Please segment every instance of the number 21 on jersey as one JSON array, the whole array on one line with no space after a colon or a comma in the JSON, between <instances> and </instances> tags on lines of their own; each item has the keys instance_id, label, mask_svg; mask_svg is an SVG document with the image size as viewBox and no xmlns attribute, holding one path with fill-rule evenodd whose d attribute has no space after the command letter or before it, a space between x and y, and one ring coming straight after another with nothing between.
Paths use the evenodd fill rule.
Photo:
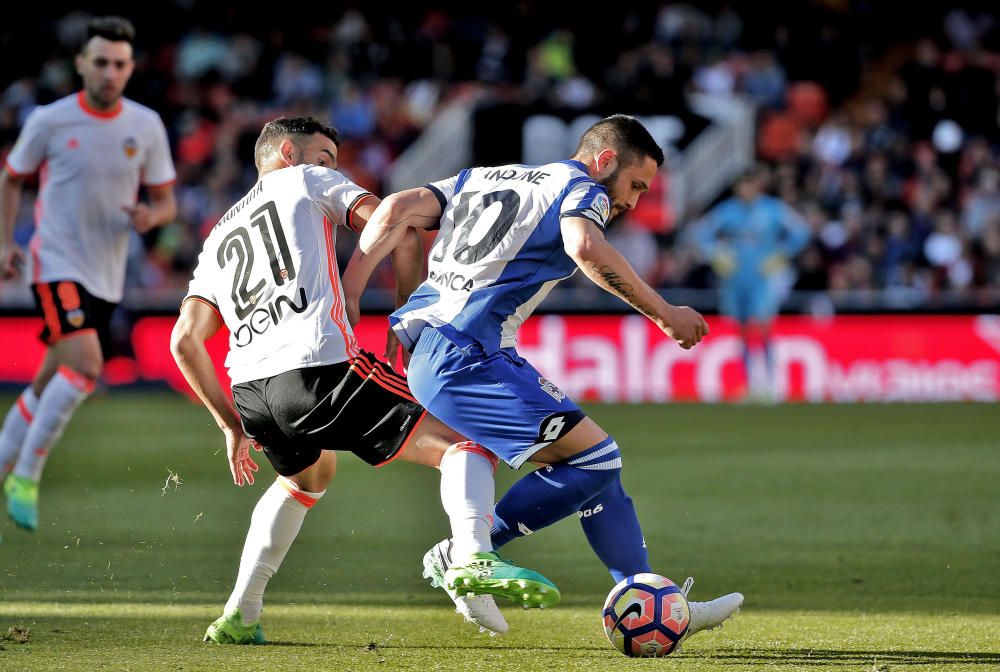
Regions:
<instances>
[{"instance_id":1,"label":"number 21 on jersey","mask_svg":"<svg viewBox=\"0 0 1000 672\"><path fill-rule=\"evenodd\" d=\"M267 284L263 277L253 287L249 287L255 260L254 247L249 229L244 226L237 226L223 240L218 249L217 260L220 268L224 268L235 259L231 296L237 317L241 322L253 311L258 303L267 298L263 293ZM295 278L296 271L274 202L270 200L250 215L250 228L254 230L261 240L267 255L274 286L280 286Z\"/></svg>"}]
</instances>

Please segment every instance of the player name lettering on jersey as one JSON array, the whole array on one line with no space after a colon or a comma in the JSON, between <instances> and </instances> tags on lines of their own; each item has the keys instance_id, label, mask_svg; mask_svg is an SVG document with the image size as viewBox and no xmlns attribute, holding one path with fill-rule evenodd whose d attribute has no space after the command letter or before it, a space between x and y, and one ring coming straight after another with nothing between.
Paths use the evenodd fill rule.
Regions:
<instances>
[{"instance_id":1,"label":"player name lettering on jersey","mask_svg":"<svg viewBox=\"0 0 1000 672\"><path fill-rule=\"evenodd\" d=\"M499 181L523 181L538 185L551 174L540 170L524 170L523 172L516 169L497 169L485 173L484 179Z\"/></svg>"},{"instance_id":2,"label":"player name lettering on jersey","mask_svg":"<svg viewBox=\"0 0 1000 672\"><path fill-rule=\"evenodd\" d=\"M428 275L428 280L433 283L452 290L458 290L471 292L474 287L473 280L453 271L441 273L431 270Z\"/></svg>"},{"instance_id":3,"label":"player name lettering on jersey","mask_svg":"<svg viewBox=\"0 0 1000 672\"><path fill-rule=\"evenodd\" d=\"M258 181L257 185L242 199L232 206L217 223L216 227L226 223L231 219L263 192L263 181Z\"/></svg>"}]
</instances>

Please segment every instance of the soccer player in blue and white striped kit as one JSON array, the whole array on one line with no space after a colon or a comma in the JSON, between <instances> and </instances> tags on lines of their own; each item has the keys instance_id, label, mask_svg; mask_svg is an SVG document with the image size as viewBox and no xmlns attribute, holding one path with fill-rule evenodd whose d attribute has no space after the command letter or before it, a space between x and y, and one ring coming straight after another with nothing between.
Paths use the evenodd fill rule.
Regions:
<instances>
[{"instance_id":1,"label":"soccer player in blue and white striped kit","mask_svg":"<svg viewBox=\"0 0 1000 672\"><path fill-rule=\"evenodd\" d=\"M587 538L616 581L650 569L642 532L632 503L620 481L622 461L617 443L515 350L517 330L555 284L578 270L655 322L660 329L686 349L695 346L709 331L702 316L689 308L672 306L647 285L603 236L607 220L634 207L663 162L663 153L641 123L631 117L618 114L598 122L584 133L573 159L539 166L514 165L470 168L451 178L389 196L373 213L343 280L350 315L372 271L410 228L440 229L429 255L428 278L390 318L391 328L411 357L407 376L412 393L434 416L489 449L515 469L530 461L544 466L516 482L494 507L494 519L452 520L453 529L471 526L478 547L464 549L446 539L425 555L425 575L450 591L482 593L477 584L490 570L475 563L473 553L495 550L516 537L532 533L581 510L600 511L581 520ZM442 500L493 498L493 470L483 455L459 452L442 461ZM706 603L692 603L691 632L714 627L737 611L743 599L738 592Z\"/></svg>"}]
</instances>

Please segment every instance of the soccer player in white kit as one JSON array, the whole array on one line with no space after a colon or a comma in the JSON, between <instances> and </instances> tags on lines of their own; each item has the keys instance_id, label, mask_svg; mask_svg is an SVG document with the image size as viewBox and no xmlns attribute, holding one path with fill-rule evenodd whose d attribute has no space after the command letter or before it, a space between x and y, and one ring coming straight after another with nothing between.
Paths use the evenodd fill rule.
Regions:
<instances>
[{"instance_id":1,"label":"soccer player in white kit","mask_svg":"<svg viewBox=\"0 0 1000 672\"><path fill-rule=\"evenodd\" d=\"M309 508L322 497L336 470L336 450L348 450L375 467L400 459L447 470L452 455L460 466L469 452L490 455L425 412L411 395L404 377L359 348L348 320L334 249L338 225L360 230L380 200L337 172L337 132L308 117L276 119L265 126L256 144L255 158L260 177L256 185L221 218L207 238L172 335L171 350L185 378L207 406L224 434L234 484L252 483L257 466L248 452L252 442L261 448L279 476L255 507L240 563L236 584L221 616L207 629L205 640L229 644L264 643L260 619L264 590L296 537ZM514 598L525 606L550 606L558 600L558 589L540 575L488 553L481 559L489 563L497 580L494 593ZM506 632L506 625L490 594L456 599L459 614L495 632ZM223 391L204 343L224 325L229 331L229 351L226 362L232 384L233 402ZM407 295L421 280L423 260L418 246L394 259L399 292ZM465 497L442 499L445 509L469 510ZM490 514L492 492L484 509L468 511L473 519ZM472 534L459 525L451 525L456 541Z\"/></svg>"},{"instance_id":2,"label":"soccer player in white kit","mask_svg":"<svg viewBox=\"0 0 1000 672\"><path fill-rule=\"evenodd\" d=\"M45 325L40 336L48 348L37 374L7 414L0 435L0 474L7 476L4 485L8 514L18 526L32 531L38 527L38 489L46 459L77 408L92 391L108 351L110 317L123 292L128 240L131 230L144 233L171 221L177 212L172 186L175 178L165 127L156 112L122 96L134 67L132 44L134 32L131 22L119 17L105 17L92 20L75 66L83 81L83 90L31 112L0 176L0 276L6 281L20 276L25 254L14 243L13 228L24 178L38 171L40 187L35 206L36 229L29 246L32 290ZM146 188L150 203L136 202L140 185Z\"/></svg>"}]
</instances>

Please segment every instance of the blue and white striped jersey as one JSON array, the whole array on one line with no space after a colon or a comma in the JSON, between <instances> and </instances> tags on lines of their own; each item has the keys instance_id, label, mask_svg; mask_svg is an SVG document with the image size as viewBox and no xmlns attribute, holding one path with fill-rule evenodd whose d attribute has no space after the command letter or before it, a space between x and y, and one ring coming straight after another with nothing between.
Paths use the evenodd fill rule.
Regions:
<instances>
[{"instance_id":1,"label":"blue and white striped jersey","mask_svg":"<svg viewBox=\"0 0 1000 672\"><path fill-rule=\"evenodd\" d=\"M441 202L443 212L439 231L429 255L428 278L389 319L403 346L412 349L424 328L431 327L461 347L477 343L489 353L516 345L516 331L557 282L575 273L576 265L564 250L559 220L568 216L588 218L603 229L611 210L607 190L590 178L583 163L569 160L539 166L513 165L465 169L456 176L427 186Z\"/></svg>"}]
</instances>

